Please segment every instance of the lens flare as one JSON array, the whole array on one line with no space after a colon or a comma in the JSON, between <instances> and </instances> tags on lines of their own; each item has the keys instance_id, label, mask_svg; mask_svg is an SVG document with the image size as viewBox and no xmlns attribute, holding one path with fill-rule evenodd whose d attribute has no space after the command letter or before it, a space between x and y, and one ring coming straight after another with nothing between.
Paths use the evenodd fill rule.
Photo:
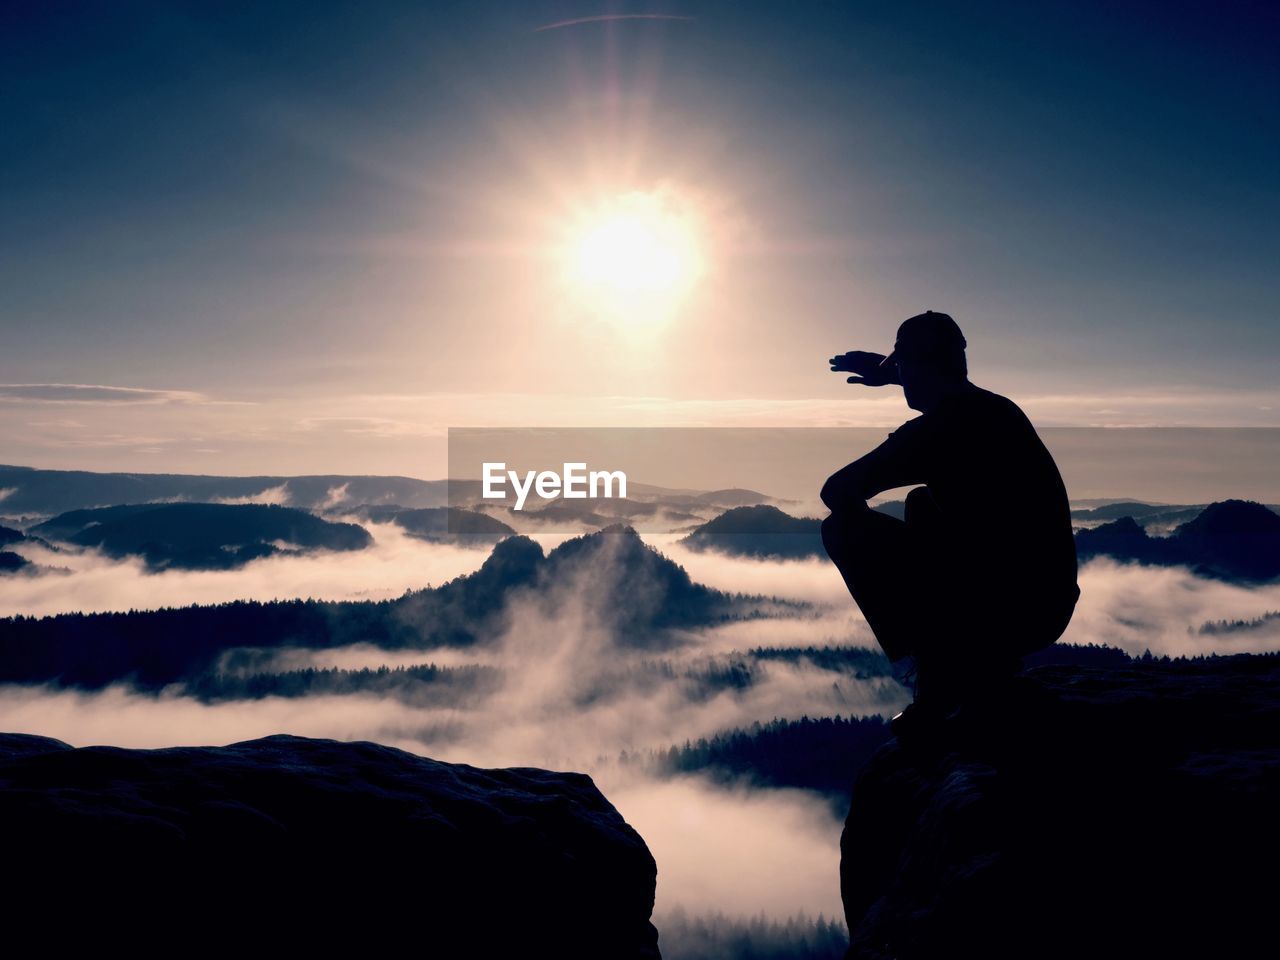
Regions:
<instances>
[{"instance_id":1,"label":"lens flare","mask_svg":"<svg viewBox=\"0 0 1280 960\"><path fill-rule=\"evenodd\" d=\"M596 306L612 313L655 318L668 314L691 289L703 269L694 219L672 198L660 193L635 192L621 195L583 214L574 225L566 249L567 271L575 288Z\"/></svg>"}]
</instances>

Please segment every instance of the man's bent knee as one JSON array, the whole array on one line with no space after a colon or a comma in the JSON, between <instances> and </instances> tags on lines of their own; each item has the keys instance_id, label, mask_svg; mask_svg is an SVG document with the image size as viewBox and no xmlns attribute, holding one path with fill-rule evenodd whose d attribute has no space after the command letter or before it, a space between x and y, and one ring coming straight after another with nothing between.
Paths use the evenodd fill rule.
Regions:
<instances>
[{"instance_id":1,"label":"man's bent knee","mask_svg":"<svg viewBox=\"0 0 1280 960\"><path fill-rule=\"evenodd\" d=\"M842 553L847 544L847 528L840 514L832 513L821 522L821 537L824 548L829 557L834 559Z\"/></svg>"},{"instance_id":2,"label":"man's bent knee","mask_svg":"<svg viewBox=\"0 0 1280 960\"><path fill-rule=\"evenodd\" d=\"M821 523L821 536L824 547L829 555L847 550L853 540L857 539L860 531L866 527L866 518L872 513L864 503L859 502L851 506L844 506L832 511Z\"/></svg>"},{"instance_id":3,"label":"man's bent knee","mask_svg":"<svg viewBox=\"0 0 1280 960\"><path fill-rule=\"evenodd\" d=\"M941 516L941 512L931 491L925 486L920 486L909 491L904 502L904 520L913 526L925 526L935 524Z\"/></svg>"}]
</instances>

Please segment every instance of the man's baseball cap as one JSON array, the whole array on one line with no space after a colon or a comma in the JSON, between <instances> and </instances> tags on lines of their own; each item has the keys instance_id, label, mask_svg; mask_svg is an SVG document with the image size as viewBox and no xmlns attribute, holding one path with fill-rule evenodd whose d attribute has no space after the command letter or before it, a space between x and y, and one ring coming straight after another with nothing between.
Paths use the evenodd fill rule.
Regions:
<instances>
[{"instance_id":1,"label":"man's baseball cap","mask_svg":"<svg viewBox=\"0 0 1280 960\"><path fill-rule=\"evenodd\" d=\"M881 365L894 364L901 357L927 357L945 355L965 350L967 342L959 327L950 315L930 310L907 319L898 328L894 349Z\"/></svg>"}]
</instances>

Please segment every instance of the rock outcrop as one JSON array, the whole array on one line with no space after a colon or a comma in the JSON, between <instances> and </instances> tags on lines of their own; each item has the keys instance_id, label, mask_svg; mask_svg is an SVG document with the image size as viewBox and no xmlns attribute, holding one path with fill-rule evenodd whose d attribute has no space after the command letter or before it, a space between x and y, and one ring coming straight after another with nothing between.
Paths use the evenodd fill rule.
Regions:
<instances>
[{"instance_id":1,"label":"rock outcrop","mask_svg":"<svg viewBox=\"0 0 1280 960\"><path fill-rule=\"evenodd\" d=\"M1195 661L1137 662L1127 668L1043 667L1030 671L997 709L956 714L931 736L889 742L862 770L842 841L841 885L851 934L850 958L1045 957L1258 956L1271 935L1280 798L1280 658L1246 656Z\"/></svg>"},{"instance_id":2,"label":"rock outcrop","mask_svg":"<svg viewBox=\"0 0 1280 960\"><path fill-rule=\"evenodd\" d=\"M7 939L34 936L55 952L125 949L130 955L169 956L225 950L257 957L269 953L374 956L405 952L440 957L658 958L657 933L651 923L656 865L643 841L585 775L523 768L489 770L427 759L377 744L276 736L224 746L135 750L101 746L76 749L50 738L0 734L0 844L11 889L5 896Z\"/></svg>"}]
</instances>

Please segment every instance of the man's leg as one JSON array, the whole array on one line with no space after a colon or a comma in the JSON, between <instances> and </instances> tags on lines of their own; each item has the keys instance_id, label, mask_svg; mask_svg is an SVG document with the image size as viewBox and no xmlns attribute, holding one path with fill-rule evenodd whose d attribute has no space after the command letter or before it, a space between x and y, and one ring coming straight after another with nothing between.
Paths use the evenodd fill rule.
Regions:
<instances>
[{"instance_id":1,"label":"man's leg","mask_svg":"<svg viewBox=\"0 0 1280 960\"><path fill-rule=\"evenodd\" d=\"M891 661L896 661L913 652L918 629L916 613L920 610L919 584L913 574L915 557L907 524L859 504L832 513L821 525L824 548L836 566L882 648Z\"/></svg>"},{"instance_id":2,"label":"man's leg","mask_svg":"<svg viewBox=\"0 0 1280 960\"><path fill-rule=\"evenodd\" d=\"M904 516L913 549L918 552L914 565L918 602L922 608L917 620L915 701L935 711L946 713L958 705L995 696L1021 668L1020 658L1010 653L1003 634L1008 593L1002 578L967 561L973 545L962 543L927 487L916 487L907 495Z\"/></svg>"}]
</instances>

